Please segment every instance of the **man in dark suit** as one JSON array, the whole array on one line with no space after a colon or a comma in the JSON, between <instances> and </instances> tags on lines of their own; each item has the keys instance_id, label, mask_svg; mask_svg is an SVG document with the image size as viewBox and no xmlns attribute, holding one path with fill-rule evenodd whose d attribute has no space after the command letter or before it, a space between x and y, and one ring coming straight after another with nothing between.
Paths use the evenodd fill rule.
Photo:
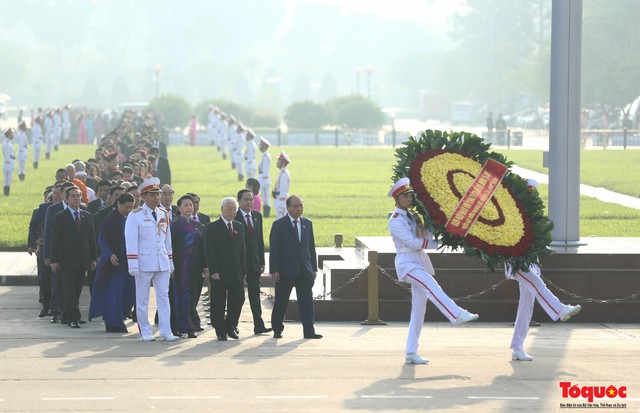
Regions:
<instances>
[{"instance_id":1,"label":"man in dark suit","mask_svg":"<svg viewBox=\"0 0 640 413\"><path fill-rule=\"evenodd\" d=\"M163 156L160 156L158 148L152 147L149 154L155 157L155 159L153 167L154 175L160 179L162 185L166 184L171 185L171 171L169 162L167 158Z\"/></svg>"},{"instance_id":2,"label":"man in dark suit","mask_svg":"<svg viewBox=\"0 0 640 413\"><path fill-rule=\"evenodd\" d=\"M246 275L246 264L244 240L244 230L242 224L234 220L238 209L238 204L235 198L223 198L221 205L221 218L207 225L204 236L205 258L211 281L211 302L210 309L212 325L216 331L218 340L225 341L228 336L234 339L239 339L235 327L238 323L244 299L244 282ZM227 314L225 319L225 306Z\"/></svg>"},{"instance_id":3,"label":"man in dark suit","mask_svg":"<svg viewBox=\"0 0 640 413\"><path fill-rule=\"evenodd\" d=\"M53 195L55 186L47 187L45 194L45 202L40 204L34 211L29 225L28 242L28 252L31 256L35 251L37 262L37 267L39 290L39 302L43 305L38 317L42 318L49 315L51 292L51 272L50 268L44 265L42 246L43 240L44 220L47 208L55 202L60 202L61 198L61 194L60 190L63 182L59 182L55 199ZM52 201L46 201L50 191Z\"/></svg>"},{"instance_id":4,"label":"man in dark suit","mask_svg":"<svg viewBox=\"0 0 640 413\"><path fill-rule=\"evenodd\" d=\"M174 197L174 189L169 185L166 184L161 186L161 191L160 200L161 206L165 209L170 212L170 217L171 221L180 216L180 212L176 205L171 205Z\"/></svg>"},{"instance_id":5,"label":"man in dark suit","mask_svg":"<svg viewBox=\"0 0 640 413\"><path fill-rule=\"evenodd\" d=\"M253 194L251 190L247 189L243 189L238 192L237 197L239 204L239 209L237 214L235 220L242 223L244 227L245 239L246 261L247 276L246 279L248 296L253 317L254 329L254 334L258 335L272 331L272 329L266 327L262 318L262 312L260 294L260 278L265 268L265 252L263 234L263 223L262 216L259 212L252 210L253 206Z\"/></svg>"},{"instance_id":6,"label":"man in dark suit","mask_svg":"<svg viewBox=\"0 0 640 413\"><path fill-rule=\"evenodd\" d=\"M53 272L61 273L64 292L64 307L63 318L73 328L79 328L80 318L79 300L85 276L88 270L93 270L96 266L96 247L94 229L91 214L86 211L80 209L81 198L82 194L79 188L73 186L65 190L64 197L68 208L58 214L54 217L51 239L51 268Z\"/></svg>"},{"instance_id":7,"label":"man in dark suit","mask_svg":"<svg viewBox=\"0 0 640 413\"><path fill-rule=\"evenodd\" d=\"M51 267L51 246L53 222L56 215L60 212L67 209L67 205L61 194L68 188L74 186L70 181L63 181L60 185L56 184L54 188L54 199L57 199L56 191L59 191L60 202L54 203L47 208L44 221L43 240L43 260L46 267ZM52 271L51 276L51 284L50 311L52 316L51 323L57 323L62 315L64 299L61 277L59 273Z\"/></svg>"},{"instance_id":8,"label":"man in dark suit","mask_svg":"<svg viewBox=\"0 0 640 413\"><path fill-rule=\"evenodd\" d=\"M97 186L96 199L92 201L87 205L87 209L91 214L95 214L99 209L106 205L107 198L109 193L109 189L111 185L110 181L105 179L100 181Z\"/></svg>"},{"instance_id":9,"label":"man in dark suit","mask_svg":"<svg viewBox=\"0 0 640 413\"><path fill-rule=\"evenodd\" d=\"M303 212L303 203L300 197L293 195L286 199L287 214L273 223L270 234L270 273L276 285L275 290L275 300L271 318L271 322L274 333L274 338L282 338L283 322L292 289L295 287L298 301L298 307L303 329L304 338L313 339L319 339L323 336L316 333L314 326L314 309L312 289L316 277L317 267L317 260L312 222L301 216Z\"/></svg>"},{"instance_id":10,"label":"man in dark suit","mask_svg":"<svg viewBox=\"0 0 640 413\"><path fill-rule=\"evenodd\" d=\"M191 296L191 319L196 331L202 331L201 322L197 309L198 304L201 296L204 283L204 277L194 277ZM209 216L199 211L200 198L197 194L190 192L186 194L193 198L194 212L193 218L201 224L204 229L211 221ZM209 285L208 279L206 284Z\"/></svg>"},{"instance_id":11,"label":"man in dark suit","mask_svg":"<svg viewBox=\"0 0 640 413\"><path fill-rule=\"evenodd\" d=\"M153 141L151 142L152 146L159 149L159 154L161 157L168 158L168 154L166 145L164 142L160 141L160 135L156 132L153 137Z\"/></svg>"}]
</instances>

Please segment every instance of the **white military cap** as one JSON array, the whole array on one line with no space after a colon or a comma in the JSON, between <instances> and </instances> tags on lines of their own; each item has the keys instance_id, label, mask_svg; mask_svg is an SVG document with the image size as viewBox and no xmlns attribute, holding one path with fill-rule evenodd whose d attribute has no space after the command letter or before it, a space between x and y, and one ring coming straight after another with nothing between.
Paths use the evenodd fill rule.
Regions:
<instances>
[{"instance_id":1,"label":"white military cap","mask_svg":"<svg viewBox=\"0 0 640 413\"><path fill-rule=\"evenodd\" d=\"M388 197L395 198L402 193L407 192L415 192L411 186L409 178L405 177L398 180L391 188L388 193Z\"/></svg>"},{"instance_id":2,"label":"white military cap","mask_svg":"<svg viewBox=\"0 0 640 413\"><path fill-rule=\"evenodd\" d=\"M159 178L155 177L150 177L152 178L145 179L140 186L140 193L142 194L150 192L161 192L160 186L160 182Z\"/></svg>"},{"instance_id":3,"label":"white military cap","mask_svg":"<svg viewBox=\"0 0 640 413\"><path fill-rule=\"evenodd\" d=\"M536 191L539 187L539 182L533 179L528 179L527 182L527 186L531 189L536 189Z\"/></svg>"},{"instance_id":4,"label":"white military cap","mask_svg":"<svg viewBox=\"0 0 640 413\"><path fill-rule=\"evenodd\" d=\"M291 161L288 155L283 151L282 150L279 156L279 159L281 159L287 163L288 165Z\"/></svg>"},{"instance_id":5,"label":"white military cap","mask_svg":"<svg viewBox=\"0 0 640 413\"><path fill-rule=\"evenodd\" d=\"M270 142L268 140L261 136L260 139L260 143L267 146L271 146Z\"/></svg>"}]
</instances>

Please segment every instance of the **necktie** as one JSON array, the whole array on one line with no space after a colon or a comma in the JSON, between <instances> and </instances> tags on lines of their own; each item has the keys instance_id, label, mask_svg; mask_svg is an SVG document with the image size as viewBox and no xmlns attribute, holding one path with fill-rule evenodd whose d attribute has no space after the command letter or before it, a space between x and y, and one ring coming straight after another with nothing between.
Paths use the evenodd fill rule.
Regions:
<instances>
[{"instance_id":1,"label":"necktie","mask_svg":"<svg viewBox=\"0 0 640 413\"><path fill-rule=\"evenodd\" d=\"M251 216L247 213L246 215L246 219L248 227L249 233L251 234L253 233L253 229Z\"/></svg>"},{"instance_id":2,"label":"necktie","mask_svg":"<svg viewBox=\"0 0 640 413\"><path fill-rule=\"evenodd\" d=\"M80 218L79 213L77 210L74 214L75 216L75 225L77 230L80 231Z\"/></svg>"},{"instance_id":3,"label":"necktie","mask_svg":"<svg viewBox=\"0 0 640 413\"><path fill-rule=\"evenodd\" d=\"M293 222L294 226L294 230L296 234L296 238L300 241L300 235L298 229L298 225L297 227L298 220L294 220Z\"/></svg>"},{"instance_id":4,"label":"necktie","mask_svg":"<svg viewBox=\"0 0 640 413\"><path fill-rule=\"evenodd\" d=\"M155 210L153 210L152 213L152 215L155 221L157 221L157 215Z\"/></svg>"},{"instance_id":5,"label":"necktie","mask_svg":"<svg viewBox=\"0 0 640 413\"><path fill-rule=\"evenodd\" d=\"M227 222L228 231L231 238L234 238L234 232L232 228L230 221L228 224Z\"/></svg>"}]
</instances>

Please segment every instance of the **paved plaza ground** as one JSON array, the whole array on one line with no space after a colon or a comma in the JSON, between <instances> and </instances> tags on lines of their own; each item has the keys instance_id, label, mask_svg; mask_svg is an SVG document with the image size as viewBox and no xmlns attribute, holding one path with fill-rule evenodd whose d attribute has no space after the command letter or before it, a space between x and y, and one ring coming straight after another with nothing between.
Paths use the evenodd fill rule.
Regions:
<instances>
[{"instance_id":1,"label":"paved plaza ground","mask_svg":"<svg viewBox=\"0 0 640 413\"><path fill-rule=\"evenodd\" d=\"M579 386L627 387L627 397L596 399L591 406L607 403L625 405L624 411L640 411L640 379L638 357L640 345L640 326L635 324L607 324L555 323L541 319L542 327L532 327L525 349L536 358L533 362L512 362L509 349L512 327L509 323L474 323L457 327L444 323L426 323L422 336L420 353L431 360L427 366L404 365L404 351L407 323L397 322L382 326L362 326L358 323L336 322L319 322L316 329L325 337L320 340L303 340L301 326L295 322L287 323L283 339L252 335L251 314L246 303L240 325L240 341L217 342L210 326L195 339L181 339L176 342L140 342L135 324L129 323L130 334L107 334L101 321L95 319L76 330L38 318L37 286L0 286L0 412L61 411L187 411L254 412L408 411L535 412L566 411L560 404L588 402L581 398L562 397L560 382L570 382ZM81 303L83 314L87 314L89 294L85 288ZM269 302L265 301L266 320L270 314Z\"/></svg>"}]
</instances>

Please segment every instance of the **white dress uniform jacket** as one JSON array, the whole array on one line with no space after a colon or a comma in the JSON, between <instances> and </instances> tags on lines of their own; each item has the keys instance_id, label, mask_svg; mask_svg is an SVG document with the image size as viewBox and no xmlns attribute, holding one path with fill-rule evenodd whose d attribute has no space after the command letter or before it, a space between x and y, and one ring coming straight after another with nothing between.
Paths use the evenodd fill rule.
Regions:
<instances>
[{"instance_id":1,"label":"white dress uniform jacket","mask_svg":"<svg viewBox=\"0 0 640 413\"><path fill-rule=\"evenodd\" d=\"M3 172L13 172L15 168L15 154L13 146L12 141L6 138L5 139L3 145L3 156L4 160L3 165Z\"/></svg>"},{"instance_id":2,"label":"white dress uniform jacket","mask_svg":"<svg viewBox=\"0 0 640 413\"><path fill-rule=\"evenodd\" d=\"M125 226L125 236L128 266L130 270L137 270L144 272L173 271L172 252L170 226L171 222L168 211L161 207L155 208L157 221L152 217L152 210L147 205L143 205L140 209L128 215Z\"/></svg>"},{"instance_id":3,"label":"white dress uniform jacket","mask_svg":"<svg viewBox=\"0 0 640 413\"><path fill-rule=\"evenodd\" d=\"M245 167L247 178L256 178L257 171L257 167L255 159L257 146L254 139L247 142L244 156L245 160Z\"/></svg>"},{"instance_id":4,"label":"white dress uniform jacket","mask_svg":"<svg viewBox=\"0 0 640 413\"><path fill-rule=\"evenodd\" d=\"M399 280L403 281L407 274L416 269L424 269L429 275L434 275L435 271L428 255L423 249L437 247L437 244L428 230L422 228L418 224L419 217L400 208L395 208L388 224L395 246L397 255L395 261L396 272Z\"/></svg>"}]
</instances>

